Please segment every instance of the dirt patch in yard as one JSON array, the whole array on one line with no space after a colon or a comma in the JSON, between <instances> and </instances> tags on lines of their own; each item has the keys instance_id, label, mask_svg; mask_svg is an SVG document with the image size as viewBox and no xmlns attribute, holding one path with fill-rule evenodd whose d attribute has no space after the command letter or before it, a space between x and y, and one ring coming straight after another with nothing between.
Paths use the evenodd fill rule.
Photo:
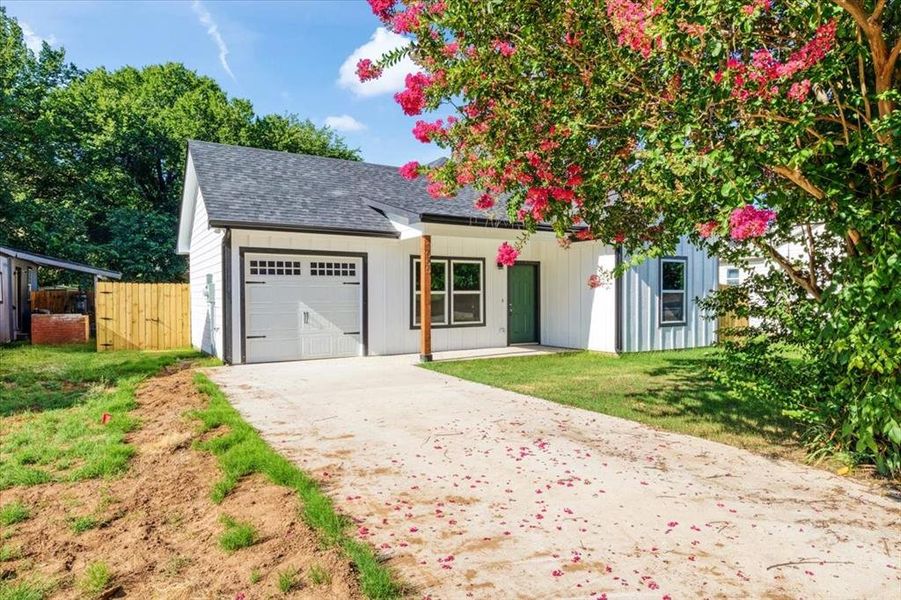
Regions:
<instances>
[{"instance_id":1,"label":"dirt patch in yard","mask_svg":"<svg viewBox=\"0 0 901 600\"><path fill-rule=\"evenodd\" d=\"M219 506L210 501L210 488L222 477L215 457L191 447L197 436L197 424L186 412L204 407L207 399L197 392L189 369L154 378L143 384L137 395L138 407L133 413L142 424L127 440L137 451L126 474L118 479L49 484L3 491L2 504L20 500L30 508L31 518L3 529L3 543L17 558L0 563L0 577L26 581L35 580L52 585L52 598L82 597L81 584L90 565L103 561L111 574L102 596L146 598L264 598L283 594L278 582L287 582L286 573L295 573L293 589L285 596L293 598L362 598L350 563L338 550L323 550L316 534L299 518L297 494L258 476L246 477ZM254 526L258 540L254 545L229 553L219 548L223 514Z\"/></svg>"}]
</instances>

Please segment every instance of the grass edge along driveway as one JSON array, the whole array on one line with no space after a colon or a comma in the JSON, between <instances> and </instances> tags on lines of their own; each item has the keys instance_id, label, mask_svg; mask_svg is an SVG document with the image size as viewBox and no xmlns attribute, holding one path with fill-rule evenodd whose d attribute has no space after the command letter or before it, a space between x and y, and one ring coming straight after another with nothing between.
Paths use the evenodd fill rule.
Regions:
<instances>
[{"instance_id":1,"label":"grass edge along driveway","mask_svg":"<svg viewBox=\"0 0 901 600\"><path fill-rule=\"evenodd\" d=\"M136 392L141 382L180 362L189 361L195 366L212 366L220 363L190 349L159 352L122 351L97 353L90 344L45 347L17 344L0 347L0 484L0 490L58 481L74 481L125 476L135 449L125 441L127 434L141 425L130 412L137 407ZM371 547L348 536L349 520L336 512L330 499L322 493L315 481L269 447L229 404L223 393L201 373L195 373L194 383L208 401L206 408L191 414L199 420L201 433L222 427L221 435L197 443L197 448L215 454L222 470L222 479L212 488L212 501L221 502L243 476L261 472L274 483L295 490L301 503L301 513L326 544L339 547L355 566L363 593L373 599L399 598L405 591ZM49 591L31 581L0 581L0 598L44 598ZM3 519L19 508L2 503ZM102 423L104 413L109 415L107 423Z\"/></svg>"},{"instance_id":2,"label":"grass edge along driveway","mask_svg":"<svg viewBox=\"0 0 901 600\"><path fill-rule=\"evenodd\" d=\"M618 356L587 351L578 351L536 356L512 357L426 363L423 367L433 371L583 409L639 422L663 430L691 435L739 447L766 455L802 460L803 454L798 445L796 428L781 413L781 407L733 397L710 377L709 368L719 352L711 348L625 354Z\"/></svg>"},{"instance_id":3,"label":"grass edge along driveway","mask_svg":"<svg viewBox=\"0 0 901 600\"><path fill-rule=\"evenodd\" d=\"M221 502L242 477L259 472L275 484L295 490L301 503L301 513L305 521L318 533L326 545L339 547L355 565L362 591L368 597L374 599L401 598L404 590L389 570L381 561L372 547L347 535L351 521L336 511L332 502L315 481L292 463L274 451L231 405L218 387L202 373L197 373L194 379L197 389L209 398L208 408L192 414L202 422L203 431L210 431L225 426L228 432L198 444L198 448L212 452L217 457L224 476L213 488L212 495L214 502Z\"/></svg>"}]
</instances>

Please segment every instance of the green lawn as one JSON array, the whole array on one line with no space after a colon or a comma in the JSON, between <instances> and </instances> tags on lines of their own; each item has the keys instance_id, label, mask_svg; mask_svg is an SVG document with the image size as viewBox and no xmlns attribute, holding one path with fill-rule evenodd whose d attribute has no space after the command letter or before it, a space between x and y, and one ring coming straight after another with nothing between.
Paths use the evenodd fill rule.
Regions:
<instances>
[{"instance_id":1,"label":"green lawn","mask_svg":"<svg viewBox=\"0 0 901 600\"><path fill-rule=\"evenodd\" d=\"M548 355L431 363L424 367L438 372L542 398L559 403L640 422L662 429L697 436L745 448L769 455L800 456L793 424L781 416L781 406L733 398L709 377L709 369L717 354L713 348L677 351L627 354L619 357L589 352L578 352Z\"/></svg>"},{"instance_id":2,"label":"green lawn","mask_svg":"<svg viewBox=\"0 0 901 600\"><path fill-rule=\"evenodd\" d=\"M129 413L135 406L135 391L141 380L180 360L200 358L194 350L155 352L128 351L96 353L91 345L53 346L12 345L0 348L0 425L4 434L0 440L0 491L15 485L31 485L58 480L75 480L115 475L125 469L134 449L124 442L125 434L138 425ZM100 423L104 413L110 413L108 424Z\"/></svg>"}]
</instances>

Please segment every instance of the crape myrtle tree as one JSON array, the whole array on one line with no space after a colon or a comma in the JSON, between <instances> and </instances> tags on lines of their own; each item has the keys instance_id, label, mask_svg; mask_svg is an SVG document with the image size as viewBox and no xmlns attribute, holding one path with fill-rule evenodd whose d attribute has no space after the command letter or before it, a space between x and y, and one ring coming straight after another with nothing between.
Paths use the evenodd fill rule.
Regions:
<instances>
[{"instance_id":1,"label":"crape myrtle tree","mask_svg":"<svg viewBox=\"0 0 901 600\"><path fill-rule=\"evenodd\" d=\"M901 470L901 320L901 186L899 182L901 3L891 0L610 0L368 0L373 12L392 30L411 38L408 47L361 60L356 69L362 81L376 77L406 54L419 66L395 98L406 115L422 115L412 134L449 150L450 160L430 169L411 161L400 169L405 178L426 177L430 195L447 202L462 185L482 190L476 205L488 211L502 198L510 217L523 223L524 233L499 247L498 261L511 265L539 221L551 223L563 245L592 238L624 247L633 261L670 252L682 235L735 263L756 255L770 260L774 270L712 297L705 306L715 312L731 311L763 317L763 324L729 343L720 371L737 395L766 394L785 404L785 414L803 421L807 441L820 452L837 450L852 459L874 462L884 473ZM779 249L789 241L807 249L800 262ZM588 286L602 281L596 274L586 274Z\"/></svg>"}]
</instances>

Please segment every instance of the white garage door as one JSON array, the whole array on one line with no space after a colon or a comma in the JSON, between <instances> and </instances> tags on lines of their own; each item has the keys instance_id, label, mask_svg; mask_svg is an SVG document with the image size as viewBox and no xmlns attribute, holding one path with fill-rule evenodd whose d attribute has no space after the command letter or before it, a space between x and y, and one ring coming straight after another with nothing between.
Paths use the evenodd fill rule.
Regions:
<instances>
[{"instance_id":1,"label":"white garage door","mask_svg":"<svg viewBox=\"0 0 901 600\"><path fill-rule=\"evenodd\" d=\"M363 266L361 258L355 257L247 253L244 258L245 354L247 363L355 356L363 354L363 331L362 296Z\"/></svg>"}]
</instances>

